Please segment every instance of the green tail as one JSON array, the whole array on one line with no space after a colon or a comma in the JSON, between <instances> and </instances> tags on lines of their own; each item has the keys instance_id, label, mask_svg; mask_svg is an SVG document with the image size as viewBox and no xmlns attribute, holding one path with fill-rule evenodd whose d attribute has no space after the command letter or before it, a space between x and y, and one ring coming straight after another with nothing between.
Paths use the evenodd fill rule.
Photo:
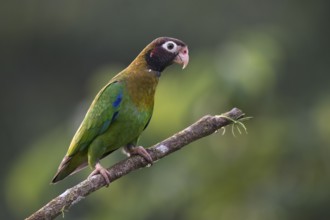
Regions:
<instances>
[{"instance_id":1,"label":"green tail","mask_svg":"<svg viewBox=\"0 0 330 220\"><path fill-rule=\"evenodd\" d=\"M60 165L57 172L54 177L51 183L55 183L67 177L68 176L73 174L79 171L87 166L87 158L77 154L72 157L65 156Z\"/></svg>"}]
</instances>

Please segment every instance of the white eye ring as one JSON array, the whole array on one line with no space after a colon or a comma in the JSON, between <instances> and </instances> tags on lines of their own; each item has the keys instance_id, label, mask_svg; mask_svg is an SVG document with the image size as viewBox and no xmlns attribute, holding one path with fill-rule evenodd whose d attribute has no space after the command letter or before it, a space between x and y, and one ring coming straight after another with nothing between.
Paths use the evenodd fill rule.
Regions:
<instances>
[{"instance_id":1,"label":"white eye ring","mask_svg":"<svg viewBox=\"0 0 330 220\"><path fill-rule=\"evenodd\" d=\"M168 41L166 42L161 46L168 51L173 53L177 51L177 44L175 42L171 41Z\"/></svg>"}]
</instances>

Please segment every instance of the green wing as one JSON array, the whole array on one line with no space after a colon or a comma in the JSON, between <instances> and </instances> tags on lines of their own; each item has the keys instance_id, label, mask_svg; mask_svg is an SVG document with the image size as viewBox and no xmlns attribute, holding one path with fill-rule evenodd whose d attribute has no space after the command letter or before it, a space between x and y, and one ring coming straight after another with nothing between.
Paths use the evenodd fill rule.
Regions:
<instances>
[{"instance_id":1,"label":"green wing","mask_svg":"<svg viewBox=\"0 0 330 220\"><path fill-rule=\"evenodd\" d=\"M110 125L116 118L120 109L123 96L124 88L123 83L119 81L115 81L108 84L99 92L91 105L85 117L76 133L73 138L67 153L67 156L71 156L80 151L84 150L95 138L103 133L108 129Z\"/></svg>"}]
</instances>

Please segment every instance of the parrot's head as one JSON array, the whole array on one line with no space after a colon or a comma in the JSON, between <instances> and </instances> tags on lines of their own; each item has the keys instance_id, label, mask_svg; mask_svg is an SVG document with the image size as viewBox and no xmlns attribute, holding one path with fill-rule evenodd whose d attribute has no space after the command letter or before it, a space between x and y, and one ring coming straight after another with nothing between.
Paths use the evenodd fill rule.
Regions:
<instances>
[{"instance_id":1,"label":"parrot's head","mask_svg":"<svg viewBox=\"0 0 330 220\"><path fill-rule=\"evenodd\" d=\"M154 71L162 72L166 67L174 63L182 64L184 69L188 65L189 59L189 53L187 45L182 41L174 38L166 37L160 37L151 42L142 52L146 61L148 68Z\"/></svg>"}]
</instances>

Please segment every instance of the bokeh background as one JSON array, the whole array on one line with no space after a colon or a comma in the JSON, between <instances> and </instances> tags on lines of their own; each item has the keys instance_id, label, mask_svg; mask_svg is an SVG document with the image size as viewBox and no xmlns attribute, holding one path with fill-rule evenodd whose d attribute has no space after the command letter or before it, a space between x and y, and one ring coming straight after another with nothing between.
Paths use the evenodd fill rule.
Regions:
<instances>
[{"instance_id":1,"label":"bokeh background","mask_svg":"<svg viewBox=\"0 0 330 220\"><path fill-rule=\"evenodd\" d=\"M107 81L128 64L153 39L160 36L172 36L183 40L189 45L191 62L184 72L177 66L169 67L161 78L157 93L155 111L150 125L141 138L140 144L150 146L180 130L206 114L219 114L237 106L254 118L247 122L248 134L233 136L228 128L225 135L218 133L192 144L188 147L158 162L150 168L135 172L111 184L109 188L97 191L65 213L66 219L108 219L127 220L176 219L180 220L221 219L256 219L281 220L330 219L330 99L329 2L324 0L305 1L299 0L212 0L196 1L190 0L148 1L50 1L46 0L24 1L1 1L0 14L0 60L1 88L0 96L1 182L0 219L21 219L29 215L66 189L84 179L91 170L86 170L56 185L49 184L65 152L74 133L96 93ZM125 157L118 151L101 162L107 167Z\"/></svg>"}]
</instances>

